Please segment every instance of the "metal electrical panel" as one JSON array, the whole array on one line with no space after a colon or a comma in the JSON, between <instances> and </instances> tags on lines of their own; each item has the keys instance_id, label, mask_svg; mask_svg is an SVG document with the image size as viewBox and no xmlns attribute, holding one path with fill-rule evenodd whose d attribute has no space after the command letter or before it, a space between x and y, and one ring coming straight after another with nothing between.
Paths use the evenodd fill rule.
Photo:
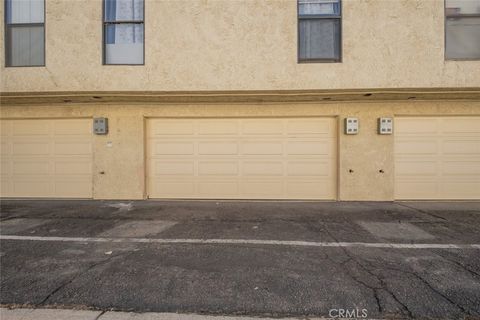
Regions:
<instances>
[{"instance_id":1,"label":"metal electrical panel","mask_svg":"<svg viewBox=\"0 0 480 320\"><path fill-rule=\"evenodd\" d=\"M353 135L358 134L359 128L359 123L358 118L354 118L348 117L350 118L345 118L345 122L344 126L345 130L345 134L349 135Z\"/></svg>"},{"instance_id":2,"label":"metal electrical panel","mask_svg":"<svg viewBox=\"0 0 480 320\"><path fill-rule=\"evenodd\" d=\"M94 118L93 129L95 134L100 135L106 135L108 132L108 118Z\"/></svg>"},{"instance_id":3,"label":"metal electrical panel","mask_svg":"<svg viewBox=\"0 0 480 320\"><path fill-rule=\"evenodd\" d=\"M391 118L378 118L378 134L383 135L389 135L393 133L393 119Z\"/></svg>"}]
</instances>

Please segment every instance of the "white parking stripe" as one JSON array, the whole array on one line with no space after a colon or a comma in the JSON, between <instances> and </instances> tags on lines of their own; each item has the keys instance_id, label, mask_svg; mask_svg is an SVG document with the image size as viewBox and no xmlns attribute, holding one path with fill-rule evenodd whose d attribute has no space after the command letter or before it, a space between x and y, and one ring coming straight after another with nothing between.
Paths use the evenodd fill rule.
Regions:
<instances>
[{"instance_id":1,"label":"white parking stripe","mask_svg":"<svg viewBox=\"0 0 480 320\"><path fill-rule=\"evenodd\" d=\"M53 237L31 236L0 235L0 240L33 241L76 242L101 242L124 243L146 243L169 244L234 244L288 246L321 247L354 247L377 248L412 249L480 249L480 244L449 244L419 243L415 244L409 243L376 243L354 242L324 242L302 241L267 240L245 239L172 239L138 238L124 238L70 237Z\"/></svg>"}]
</instances>

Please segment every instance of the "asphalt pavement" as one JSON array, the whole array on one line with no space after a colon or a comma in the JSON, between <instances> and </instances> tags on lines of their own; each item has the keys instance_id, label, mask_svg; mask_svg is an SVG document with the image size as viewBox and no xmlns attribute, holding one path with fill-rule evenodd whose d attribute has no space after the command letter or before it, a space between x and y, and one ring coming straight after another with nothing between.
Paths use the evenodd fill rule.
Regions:
<instances>
[{"instance_id":1,"label":"asphalt pavement","mask_svg":"<svg viewBox=\"0 0 480 320\"><path fill-rule=\"evenodd\" d=\"M5 308L62 308L79 310L189 313L210 315L284 317L325 317L330 318L351 316L357 318L480 318L480 202L307 202L149 201L79 201L2 200L1 205L0 240L0 305Z\"/></svg>"}]
</instances>

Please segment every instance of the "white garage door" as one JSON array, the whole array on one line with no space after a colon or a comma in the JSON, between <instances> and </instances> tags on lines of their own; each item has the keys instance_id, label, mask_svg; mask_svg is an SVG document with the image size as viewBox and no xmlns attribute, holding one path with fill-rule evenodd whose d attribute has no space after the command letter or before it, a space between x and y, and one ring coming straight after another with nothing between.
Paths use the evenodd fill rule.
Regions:
<instances>
[{"instance_id":1,"label":"white garage door","mask_svg":"<svg viewBox=\"0 0 480 320\"><path fill-rule=\"evenodd\" d=\"M150 119L147 123L147 181L149 198L262 199L336 199L336 122L334 118L294 118L278 119Z\"/></svg>"},{"instance_id":2,"label":"white garage door","mask_svg":"<svg viewBox=\"0 0 480 320\"><path fill-rule=\"evenodd\" d=\"M92 131L90 119L37 119L33 120L1 120L1 197L37 197L68 198L92 198Z\"/></svg>"},{"instance_id":3,"label":"white garage door","mask_svg":"<svg viewBox=\"0 0 480 320\"><path fill-rule=\"evenodd\" d=\"M401 117L395 119L395 193L396 199L480 199L480 117Z\"/></svg>"}]
</instances>

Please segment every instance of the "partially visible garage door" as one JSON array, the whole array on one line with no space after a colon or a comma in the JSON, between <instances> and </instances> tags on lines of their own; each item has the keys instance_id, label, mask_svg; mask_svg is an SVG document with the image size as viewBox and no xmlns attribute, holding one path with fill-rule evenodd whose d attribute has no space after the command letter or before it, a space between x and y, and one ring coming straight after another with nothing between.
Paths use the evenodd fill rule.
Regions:
<instances>
[{"instance_id":1,"label":"partially visible garage door","mask_svg":"<svg viewBox=\"0 0 480 320\"><path fill-rule=\"evenodd\" d=\"M1 197L17 197L92 198L92 131L90 119L36 119L34 120L1 120Z\"/></svg>"},{"instance_id":2,"label":"partially visible garage door","mask_svg":"<svg viewBox=\"0 0 480 320\"><path fill-rule=\"evenodd\" d=\"M149 198L274 199L336 199L336 122L334 118L303 118L275 119L150 119L147 123L147 185Z\"/></svg>"},{"instance_id":3,"label":"partially visible garage door","mask_svg":"<svg viewBox=\"0 0 480 320\"><path fill-rule=\"evenodd\" d=\"M480 199L480 117L400 117L395 119L395 199Z\"/></svg>"}]
</instances>

